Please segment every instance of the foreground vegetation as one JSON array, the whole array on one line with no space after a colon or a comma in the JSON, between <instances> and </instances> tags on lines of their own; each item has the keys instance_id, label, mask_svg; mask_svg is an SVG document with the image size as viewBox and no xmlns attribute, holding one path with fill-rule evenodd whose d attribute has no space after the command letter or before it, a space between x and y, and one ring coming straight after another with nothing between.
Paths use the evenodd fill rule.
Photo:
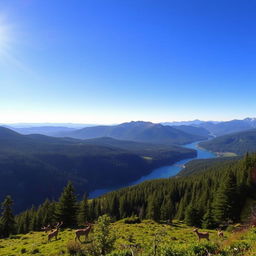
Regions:
<instances>
[{"instance_id":1,"label":"foreground vegetation","mask_svg":"<svg viewBox=\"0 0 256 256\"><path fill-rule=\"evenodd\" d=\"M202 256L213 255L234 256L232 255L253 256L256 252L256 229L254 228L233 233L226 231L224 233L224 238L218 238L216 230L208 230L210 234L210 242L202 240L201 243L193 232L193 228L178 221L173 221L173 225L161 224L148 220L135 224L125 224L126 220L121 220L110 225L110 232L106 238L110 238L105 246L109 249L102 255L121 256L129 256L133 255L150 256L156 255L167 256L190 256L197 255ZM101 255L98 249L101 245L97 241L100 231L95 223L94 230L89 236L87 240L81 243L74 241L74 230L70 229L61 230L57 240L51 242L47 242L47 235L43 232L31 232L25 235L14 235L9 238L0 240L0 256L33 255L47 256L70 255Z\"/></svg>"}]
</instances>

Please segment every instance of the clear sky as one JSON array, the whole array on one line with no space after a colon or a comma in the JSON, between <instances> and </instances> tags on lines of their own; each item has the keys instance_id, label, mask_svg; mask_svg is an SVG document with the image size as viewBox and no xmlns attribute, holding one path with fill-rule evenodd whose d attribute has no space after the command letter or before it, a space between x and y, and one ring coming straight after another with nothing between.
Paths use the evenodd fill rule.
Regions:
<instances>
[{"instance_id":1,"label":"clear sky","mask_svg":"<svg viewBox=\"0 0 256 256\"><path fill-rule=\"evenodd\" d=\"M178 120L191 120L197 118L204 120L227 120L236 118L255 117L256 106L256 0L249 0L142 0L0 0L0 122L66 122L89 123L115 123L133 120L144 120L156 122Z\"/></svg>"}]
</instances>

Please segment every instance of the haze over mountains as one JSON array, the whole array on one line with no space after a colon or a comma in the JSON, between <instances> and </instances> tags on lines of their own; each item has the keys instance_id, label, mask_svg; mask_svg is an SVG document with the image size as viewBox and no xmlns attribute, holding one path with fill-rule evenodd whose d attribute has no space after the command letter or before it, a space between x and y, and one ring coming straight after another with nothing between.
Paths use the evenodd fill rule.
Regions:
<instances>
[{"instance_id":1,"label":"haze over mountains","mask_svg":"<svg viewBox=\"0 0 256 256\"><path fill-rule=\"evenodd\" d=\"M58 124L51 124L47 123L43 124L13 124L3 125L6 127L14 130L22 134L28 134L37 133L52 136L62 137L65 136L80 138L108 137L115 137L125 139L136 139L137 134L132 134L133 130L131 129L135 129L136 133L145 132L146 128L148 133L153 132L154 129L162 129L163 132L168 133L168 129L170 133L178 132L169 128L165 130L161 126L171 126L172 128L187 132L188 133L204 135L209 133L215 136L218 136L251 129L256 128L256 118L246 118L242 120L218 121L203 121L199 120L175 122L164 122L160 124L156 124L149 122L138 121L136 122L130 122L117 125L104 125L82 124L72 124L68 123ZM188 127L200 127L206 129L206 131L193 130Z\"/></svg>"},{"instance_id":2,"label":"haze over mountains","mask_svg":"<svg viewBox=\"0 0 256 256\"><path fill-rule=\"evenodd\" d=\"M236 132L243 131L251 129L256 128L256 118L246 118L242 120L218 121L202 121L198 120L181 122L174 122L164 123L162 124L173 126L187 125L191 126L200 127L204 128L209 131L212 135L217 136Z\"/></svg>"},{"instance_id":3,"label":"haze over mountains","mask_svg":"<svg viewBox=\"0 0 256 256\"><path fill-rule=\"evenodd\" d=\"M169 126L165 126L160 124L156 124L149 122L145 122L140 121L136 122L123 123L119 125L109 126L100 126L88 127L81 129L73 131L60 134L62 136L75 138L82 139L87 139L101 137L111 137L116 139L136 141L151 143L166 144L186 144L194 141L201 140L208 138L207 130L204 134L200 134L197 128L192 127L192 129L190 132L189 127L185 132L181 129L174 128Z\"/></svg>"}]
</instances>

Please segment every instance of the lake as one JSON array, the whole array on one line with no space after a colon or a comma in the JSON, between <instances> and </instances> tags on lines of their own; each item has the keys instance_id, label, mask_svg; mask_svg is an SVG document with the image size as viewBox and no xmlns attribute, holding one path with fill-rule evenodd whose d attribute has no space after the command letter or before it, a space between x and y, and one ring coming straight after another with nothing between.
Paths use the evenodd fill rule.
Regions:
<instances>
[{"instance_id":1,"label":"lake","mask_svg":"<svg viewBox=\"0 0 256 256\"><path fill-rule=\"evenodd\" d=\"M122 187L124 187L138 184L144 181L149 180L160 178L168 178L174 176L180 172L183 168L185 164L192 160L199 159L203 159L216 158L217 156L213 153L209 151L202 149L197 146L199 142L194 142L194 143L183 145L183 147L189 148L197 150L197 156L193 158L184 159L175 163L171 165L165 166L155 169L150 173L147 175L143 176L137 180L126 185ZM117 188L99 189L95 190L91 192L90 192L89 196L90 198L94 198L102 195L108 192L121 188L121 187L115 187Z\"/></svg>"}]
</instances>

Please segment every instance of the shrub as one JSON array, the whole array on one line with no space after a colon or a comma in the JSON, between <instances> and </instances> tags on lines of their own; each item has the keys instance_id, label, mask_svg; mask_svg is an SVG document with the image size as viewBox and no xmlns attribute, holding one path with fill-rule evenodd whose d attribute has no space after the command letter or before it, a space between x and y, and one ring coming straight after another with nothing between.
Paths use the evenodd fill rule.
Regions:
<instances>
[{"instance_id":1,"label":"shrub","mask_svg":"<svg viewBox=\"0 0 256 256\"><path fill-rule=\"evenodd\" d=\"M141 223L141 222L140 218L136 216L132 216L132 217L125 218L124 221L125 224L136 224Z\"/></svg>"},{"instance_id":2,"label":"shrub","mask_svg":"<svg viewBox=\"0 0 256 256\"><path fill-rule=\"evenodd\" d=\"M69 241L67 244L67 250L70 255L74 255L81 254L83 251L80 243L78 243L74 241Z\"/></svg>"},{"instance_id":3,"label":"shrub","mask_svg":"<svg viewBox=\"0 0 256 256\"><path fill-rule=\"evenodd\" d=\"M204 256L209 255L209 253L215 254L219 249L218 245L216 244L210 243L206 243L208 244L199 244L193 245L190 249L195 255L200 256Z\"/></svg>"},{"instance_id":4,"label":"shrub","mask_svg":"<svg viewBox=\"0 0 256 256\"><path fill-rule=\"evenodd\" d=\"M21 251L22 255L24 253L26 253L26 249L24 248L22 248Z\"/></svg>"},{"instance_id":5,"label":"shrub","mask_svg":"<svg viewBox=\"0 0 256 256\"><path fill-rule=\"evenodd\" d=\"M245 241L238 241L236 242L235 242L228 248L228 252L231 253L233 254L231 255L239 255L250 249L251 246Z\"/></svg>"},{"instance_id":6,"label":"shrub","mask_svg":"<svg viewBox=\"0 0 256 256\"><path fill-rule=\"evenodd\" d=\"M36 254L40 252L38 248L36 248L32 250L31 253L32 254Z\"/></svg>"},{"instance_id":7,"label":"shrub","mask_svg":"<svg viewBox=\"0 0 256 256\"><path fill-rule=\"evenodd\" d=\"M21 239L21 235L10 235L9 238L12 239Z\"/></svg>"},{"instance_id":8,"label":"shrub","mask_svg":"<svg viewBox=\"0 0 256 256\"><path fill-rule=\"evenodd\" d=\"M162 246L160 255L163 256L185 256L186 254L186 252L182 250L183 251L179 250L169 247L163 247Z\"/></svg>"},{"instance_id":9,"label":"shrub","mask_svg":"<svg viewBox=\"0 0 256 256\"><path fill-rule=\"evenodd\" d=\"M132 256L132 253L129 251L117 251L113 252L109 254L106 255L108 256Z\"/></svg>"},{"instance_id":10,"label":"shrub","mask_svg":"<svg viewBox=\"0 0 256 256\"><path fill-rule=\"evenodd\" d=\"M95 246L98 251L99 255L105 255L108 253L110 253L113 248L115 240L115 237L111 234L110 229L110 217L107 215L103 215L98 218L97 224L95 228L94 235L94 240Z\"/></svg>"}]
</instances>

